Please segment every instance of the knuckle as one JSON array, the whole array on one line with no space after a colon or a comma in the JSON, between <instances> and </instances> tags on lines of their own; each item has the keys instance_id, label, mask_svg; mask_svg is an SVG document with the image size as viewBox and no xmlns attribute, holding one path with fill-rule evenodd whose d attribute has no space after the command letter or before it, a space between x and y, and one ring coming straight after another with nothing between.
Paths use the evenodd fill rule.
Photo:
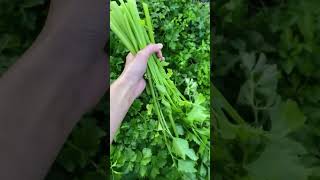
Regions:
<instances>
[{"instance_id":1,"label":"knuckle","mask_svg":"<svg viewBox=\"0 0 320 180\"><path fill-rule=\"evenodd\" d=\"M139 51L137 55L137 56L142 57L147 57L147 53L144 51Z\"/></svg>"},{"instance_id":2,"label":"knuckle","mask_svg":"<svg viewBox=\"0 0 320 180\"><path fill-rule=\"evenodd\" d=\"M130 59L131 55L131 53L130 53L128 54L127 54L126 58L127 60Z\"/></svg>"},{"instance_id":3,"label":"knuckle","mask_svg":"<svg viewBox=\"0 0 320 180\"><path fill-rule=\"evenodd\" d=\"M130 53L126 56L126 60L129 61L133 60L135 56L131 53Z\"/></svg>"}]
</instances>

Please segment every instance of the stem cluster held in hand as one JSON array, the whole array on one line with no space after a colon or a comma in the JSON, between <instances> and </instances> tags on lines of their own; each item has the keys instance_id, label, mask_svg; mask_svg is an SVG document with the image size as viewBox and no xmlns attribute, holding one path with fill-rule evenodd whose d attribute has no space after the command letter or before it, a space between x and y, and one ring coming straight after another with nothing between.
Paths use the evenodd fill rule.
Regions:
<instances>
[{"instance_id":1,"label":"stem cluster held in hand","mask_svg":"<svg viewBox=\"0 0 320 180\"><path fill-rule=\"evenodd\" d=\"M148 61L147 76L148 81L147 92L151 93L154 111L159 121L158 130L162 130L164 141L172 158L174 166L181 157L184 161L186 156L195 162L198 158L198 155L203 156L209 156L209 110L203 105L205 101L204 97L200 94L196 95L194 103L186 99L171 80L169 75L165 71L164 67L167 63L159 61L153 54ZM155 43L153 28L147 4L142 3L145 19L140 19L138 8L135 0L129 0L126 2L120 0L120 6L114 1L111 2L111 12L110 16L111 20L111 29L131 53L135 54L147 45L151 43ZM177 128L177 123L183 127L183 132L179 131ZM191 147L191 142L194 142ZM178 164L184 164L179 162Z\"/></svg>"}]
</instances>

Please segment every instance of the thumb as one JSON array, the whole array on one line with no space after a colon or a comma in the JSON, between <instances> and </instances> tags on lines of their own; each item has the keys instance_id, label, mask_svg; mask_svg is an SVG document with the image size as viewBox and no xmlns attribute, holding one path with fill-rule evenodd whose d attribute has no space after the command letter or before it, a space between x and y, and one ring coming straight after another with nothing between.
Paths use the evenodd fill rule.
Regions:
<instances>
[{"instance_id":1,"label":"thumb","mask_svg":"<svg viewBox=\"0 0 320 180\"><path fill-rule=\"evenodd\" d=\"M153 53L160 52L163 47L164 46L160 43L158 44L151 44L145 47L145 48L141 50L137 53L135 58L140 61L143 61L144 63L148 63L147 62L149 58Z\"/></svg>"}]
</instances>

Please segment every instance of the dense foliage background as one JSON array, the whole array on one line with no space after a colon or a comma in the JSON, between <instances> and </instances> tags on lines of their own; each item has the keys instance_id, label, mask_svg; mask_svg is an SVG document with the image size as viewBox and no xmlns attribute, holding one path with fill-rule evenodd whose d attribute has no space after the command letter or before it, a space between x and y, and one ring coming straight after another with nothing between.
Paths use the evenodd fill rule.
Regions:
<instances>
[{"instance_id":1,"label":"dense foliage background","mask_svg":"<svg viewBox=\"0 0 320 180\"><path fill-rule=\"evenodd\" d=\"M217 106L212 102L213 109L222 109L225 114L222 119L213 119L214 137L214 178L218 180L250 180L281 179L304 180L315 180L320 178L320 149L319 145L320 131L320 60L320 38L318 33L320 29L320 0L262 0L258 1L240 0L214 1L215 31L213 39L215 56L212 70L213 82L243 118L239 118L228 106L221 106L222 99L217 98ZM196 1L186 0L160 1L150 0L151 7L158 41L165 44L164 53L173 70L172 78L180 85L180 89L187 89L186 94L191 93L195 87L208 96L208 53L209 31L207 18L208 12L206 6L199 6ZM102 120L106 115L106 101L103 101L91 112L87 114L73 132L46 179L105 179L104 168L107 158L104 154L106 125ZM169 176L177 172L161 171L166 163L161 145L157 146L158 151L152 150L152 157L146 144L158 143L151 139L154 135L154 120L145 121L141 116L148 118L147 97L143 95L133 106L120 131L127 132L117 136L117 141L126 145L116 145L118 156L112 149L113 175L116 176L117 172L131 172L129 177L165 173ZM48 0L1 0L0 5L0 75L4 73L30 45L40 31L46 16L48 5ZM123 68L123 59L127 52L119 44L112 47L112 79L116 78ZM140 151L140 160L126 158ZM150 170L151 164L158 164L158 168ZM182 25L192 25L188 30ZM139 150L132 148L139 146Z\"/></svg>"},{"instance_id":2,"label":"dense foliage background","mask_svg":"<svg viewBox=\"0 0 320 180\"><path fill-rule=\"evenodd\" d=\"M214 65L212 71L213 84L218 88L239 114L235 113L225 102L215 90L212 107L217 113L213 120L214 132L214 145L213 149L214 163L214 176L216 180L281 180L285 179L296 180L314 180L320 178L320 83L320 19L320 0L261 0L257 1L243 0L218 0L213 2L215 19L214 47L215 55Z\"/></svg>"},{"instance_id":3,"label":"dense foliage background","mask_svg":"<svg viewBox=\"0 0 320 180\"><path fill-rule=\"evenodd\" d=\"M188 99L193 99L196 91L204 95L208 106L210 97L209 95L210 51L209 2L193 0L147 0L155 30L155 40L164 44L163 54L169 64L166 68L171 77L178 88ZM139 99L135 101L124 121L111 148L111 171L113 179L135 179L143 177L147 179L208 179L209 168L209 159L203 159L196 164L192 161L181 170L176 167L172 167L172 161L160 132L157 129L157 118L151 109L151 96L144 92ZM115 80L123 70L125 57L129 53L122 45L112 32L111 35L111 57L110 62L111 76L111 80Z\"/></svg>"},{"instance_id":4,"label":"dense foliage background","mask_svg":"<svg viewBox=\"0 0 320 180\"><path fill-rule=\"evenodd\" d=\"M93 180L106 179L106 171L107 159L105 147L106 147L106 129L107 125L104 120L107 115L106 100L105 99L93 110L84 116L80 123L76 126L54 164L46 179L51 180L63 179L70 180ZM49 2L48 0L26 0L22 1L14 0L1 0L0 5L0 75L2 75L23 53L31 44L37 36L43 26L47 13Z\"/></svg>"}]
</instances>

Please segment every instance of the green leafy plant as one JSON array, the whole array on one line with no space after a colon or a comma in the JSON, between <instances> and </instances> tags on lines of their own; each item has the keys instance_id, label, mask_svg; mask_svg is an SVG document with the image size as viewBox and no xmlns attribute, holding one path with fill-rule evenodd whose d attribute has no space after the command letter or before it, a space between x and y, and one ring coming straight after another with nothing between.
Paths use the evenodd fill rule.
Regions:
<instances>
[{"instance_id":1,"label":"green leafy plant","mask_svg":"<svg viewBox=\"0 0 320 180\"><path fill-rule=\"evenodd\" d=\"M319 137L319 114L320 104L317 94L317 89L319 82L319 65L316 60L320 55L318 49L320 42L319 36L315 33L319 28L319 12L315 7L319 6L319 1L310 0L306 1L266 1L230 0L228 1L215 1L214 8L216 23L216 27L214 28L216 59L212 73L212 81L214 85L212 92L213 96L212 100L214 132L213 161L215 171L214 175L215 179L235 180L239 179L280 180L285 179L308 180L319 179L319 147L316 142Z\"/></svg>"},{"instance_id":2,"label":"green leafy plant","mask_svg":"<svg viewBox=\"0 0 320 180\"><path fill-rule=\"evenodd\" d=\"M121 0L119 6L115 1L111 2L111 28L113 32L125 47L134 54L144 47L149 43L155 43L154 36L163 37L156 41L164 43L166 48L168 42L168 49L164 49L164 53L169 52L165 62L160 62L153 57L149 60L147 74L148 82L147 93L134 103L127 116L128 121L123 124L112 147L111 156L111 168L114 178L135 177L164 178L176 179L185 178L195 178L208 179L209 175L209 119L208 100L209 88L205 89L209 82L209 31L205 30L204 23L208 26L209 18L209 8L208 3L194 2L195 10L187 9L187 14L183 14L181 1L173 1L172 6L163 1L152 1L147 4L142 3L141 7L133 0L128 0L127 3ZM199 66L198 78L201 85L199 89L197 81L193 79L194 75L190 76L179 74L174 73L187 72L186 69L196 72L194 68L179 69L190 65L195 60L199 61ZM112 58L120 48L117 39L112 39L112 46L117 46L111 54ZM186 47L183 46L183 40L179 41L179 36L186 37ZM176 64L172 63L175 59L173 52L179 52ZM145 19L140 18L139 8L143 9ZM200 14L207 19L197 19L195 13ZM195 41L200 41L201 45L199 49L195 47ZM183 89L189 100L178 89ZM110 61L117 67L119 62ZM124 152L130 153L132 157L127 157ZM162 162L158 166L157 158ZM150 15L148 5L150 5L151 13ZM178 24L181 28L175 28ZM194 58L190 52L194 52ZM207 77L201 77L204 73ZM199 57L206 59L195 59ZM206 14L200 11L205 10ZM160 23L165 25L160 27ZM173 39L178 41L173 43ZM146 107L141 107L142 103ZM181 53L177 48L181 49ZM124 134L132 134L127 136ZM151 23L151 18L154 24Z\"/></svg>"}]
</instances>

